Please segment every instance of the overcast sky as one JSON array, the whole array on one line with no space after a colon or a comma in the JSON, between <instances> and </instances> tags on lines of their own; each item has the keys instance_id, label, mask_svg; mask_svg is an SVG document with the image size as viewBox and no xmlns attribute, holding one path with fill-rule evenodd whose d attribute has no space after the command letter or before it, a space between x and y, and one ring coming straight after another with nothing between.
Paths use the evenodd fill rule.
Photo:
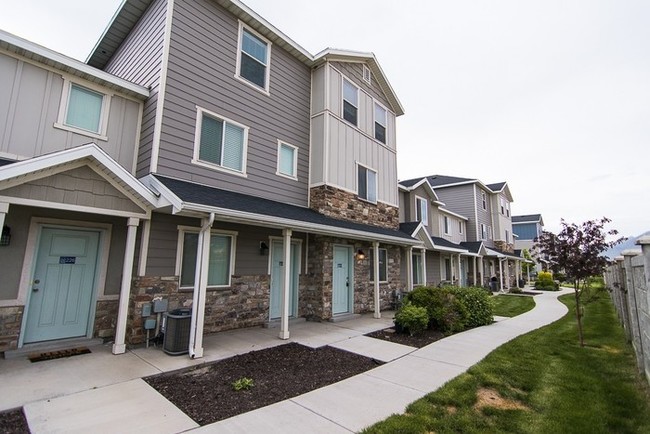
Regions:
<instances>
[{"instance_id":1,"label":"overcast sky","mask_svg":"<svg viewBox=\"0 0 650 434\"><path fill-rule=\"evenodd\" d=\"M245 0L246 4L313 55L328 47L374 52L407 112L397 121L399 179L438 174L477 178L486 183L507 181L514 197L513 214L542 213L547 230L557 231L561 217L576 223L605 216L613 220L612 226L625 235L637 235L650 229L650 1L606 0L399 1L387 0L330 0L326 3L300 0ZM84 61L119 4L121 0L0 0L0 25L2 29Z\"/></svg>"}]
</instances>

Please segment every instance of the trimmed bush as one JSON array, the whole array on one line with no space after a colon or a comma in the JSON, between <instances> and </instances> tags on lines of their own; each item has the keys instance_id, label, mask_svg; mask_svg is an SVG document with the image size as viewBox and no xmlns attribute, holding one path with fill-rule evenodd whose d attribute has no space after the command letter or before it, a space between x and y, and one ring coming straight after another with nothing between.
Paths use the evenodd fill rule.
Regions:
<instances>
[{"instance_id":1,"label":"trimmed bush","mask_svg":"<svg viewBox=\"0 0 650 434\"><path fill-rule=\"evenodd\" d=\"M416 306L425 308L429 316L429 328L435 327L446 333L454 333L464 330L468 315L467 308L457 296L453 293L453 287L418 287L407 295L407 300Z\"/></svg>"},{"instance_id":2,"label":"trimmed bush","mask_svg":"<svg viewBox=\"0 0 650 434\"><path fill-rule=\"evenodd\" d=\"M428 327L429 319L426 308L416 306L409 302L407 302L401 306L395 315L394 321L397 328L407 332L412 336L421 334Z\"/></svg>"},{"instance_id":3,"label":"trimmed bush","mask_svg":"<svg viewBox=\"0 0 650 434\"><path fill-rule=\"evenodd\" d=\"M493 322L493 302L489 293L484 288L476 287L467 287L465 288L453 288L452 291L461 302L465 305L468 315L465 325L466 329L490 324Z\"/></svg>"},{"instance_id":4,"label":"trimmed bush","mask_svg":"<svg viewBox=\"0 0 650 434\"><path fill-rule=\"evenodd\" d=\"M543 271L538 274L537 279L535 283L535 289L549 291L555 291L559 290L559 285L553 279L552 273L548 272L543 272Z\"/></svg>"}]
</instances>

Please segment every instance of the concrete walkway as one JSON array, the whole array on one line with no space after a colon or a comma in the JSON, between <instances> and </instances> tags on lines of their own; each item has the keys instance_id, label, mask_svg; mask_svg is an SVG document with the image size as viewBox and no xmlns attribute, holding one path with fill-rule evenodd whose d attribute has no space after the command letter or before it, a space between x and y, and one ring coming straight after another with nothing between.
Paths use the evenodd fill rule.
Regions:
<instances>
[{"instance_id":1,"label":"concrete walkway","mask_svg":"<svg viewBox=\"0 0 650 434\"><path fill-rule=\"evenodd\" d=\"M435 390L479 361L497 347L518 336L553 322L562 317L568 310L556 298L570 290L534 296L536 305L533 310L512 319L502 319L493 324L457 334L419 349L365 337L366 333L392 325L392 315L384 315L380 321L368 316L341 323L296 323L291 326L292 341L313 347L328 345L388 362L382 366L318 390L210 425L201 427L145 383L141 377L225 358L238 354L287 343L276 338L278 329L250 329L217 334L205 338L205 358L200 360L168 356L158 349L139 349L114 357L107 347L93 347L91 354L31 364L23 359L0 360L0 382L3 392L0 396L0 410L23 406L32 433L112 432L163 433L191 432L250 433L356 432L395 413L402 413L408 404Z\"/></svg>"}]
</instances>

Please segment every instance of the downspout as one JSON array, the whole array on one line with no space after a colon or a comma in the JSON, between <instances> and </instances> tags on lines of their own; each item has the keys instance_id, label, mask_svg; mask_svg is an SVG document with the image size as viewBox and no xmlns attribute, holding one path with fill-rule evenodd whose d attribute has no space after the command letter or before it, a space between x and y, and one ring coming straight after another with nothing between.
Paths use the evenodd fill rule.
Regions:
<instances>
[{"instance_id":1,"label":"downspout","mask_svg":"<svg viewBox=\"0 0 650 434\"><path fill-rule=\"evenodd\" d=\"M205 222L200 231L198 239L197 254L197 259L195 273L195 280L193 296L191 323L190 334L189 355L191 359L203 356L202 340L205 304L205 293L207 285L207 274L209 263L209 233L215 218L215 213L210 213L209 217ZM208 243L207 250L205 245L206 235Z\"/></svg>"}]
</instances>

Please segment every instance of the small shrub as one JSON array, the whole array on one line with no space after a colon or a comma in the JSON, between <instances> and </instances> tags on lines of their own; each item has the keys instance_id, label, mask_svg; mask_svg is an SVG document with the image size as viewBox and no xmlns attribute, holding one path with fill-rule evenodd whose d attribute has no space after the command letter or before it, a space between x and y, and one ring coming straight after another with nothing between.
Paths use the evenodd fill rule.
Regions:
<instances>
[{"instance_id":1,"label":"small shrub","mask_svg":"<svg viewBox=\"0 0 650 434\"><path fill-rule=\"evenodd\" d=\"M465 307L467 312L467 319L465 323L465 327L470 328L491 324L493 321L493 312L494 308L492 300L489 293L484 288L476 287L467 287L465 288L453 288L452 292Z\"/></svg>"},{"instance_id":2,"label":"small shrub","mask_svg":"<svg viewBox=\"0 0 650 434\"><path fill-rule=\"evenodd\" d=\"M452 291L452 287L418 287L408 294L407 298L409 302L416 306L425 308L429 316L429 328L437 327L440 330L446 333L452 333L464 330L466 321L468 316L467 308L465 306Z\"/></svg>"},{"instance_id":3,"label":"small shrub","mask_svg":"<svg viewBox=\"0 0 650 434\"><path fill-rule=\"evenodd\" d=\"M247 390L251 389L254 385L254 382L252 378L244 377L241 378L231 383L232 388L236 391Z\"/></svg>"},{"instance_id":4,"label":"small shrub","mask_svg":"<svg viewBox=\"0 0 650 434\"><path fill-rule=\"evenodd\" d=\"M548 272L540 272L537 277L535 284L535 289L549 291L555 291L559 289L559 285L554 282L552 273Z\"/></svg>"},{"instance_id":5,"label":"small shrub","mask_svg":"<svg viewBox=\"0 0 650 434\"><path fill-rule=\"evenodd\" d=\"M429 316L426 308L416 306L409 302L402 305L395 315L394 321L397 328L407 332L412 336L420 334L429 326Z\"/></svg>"}]
</instances>

